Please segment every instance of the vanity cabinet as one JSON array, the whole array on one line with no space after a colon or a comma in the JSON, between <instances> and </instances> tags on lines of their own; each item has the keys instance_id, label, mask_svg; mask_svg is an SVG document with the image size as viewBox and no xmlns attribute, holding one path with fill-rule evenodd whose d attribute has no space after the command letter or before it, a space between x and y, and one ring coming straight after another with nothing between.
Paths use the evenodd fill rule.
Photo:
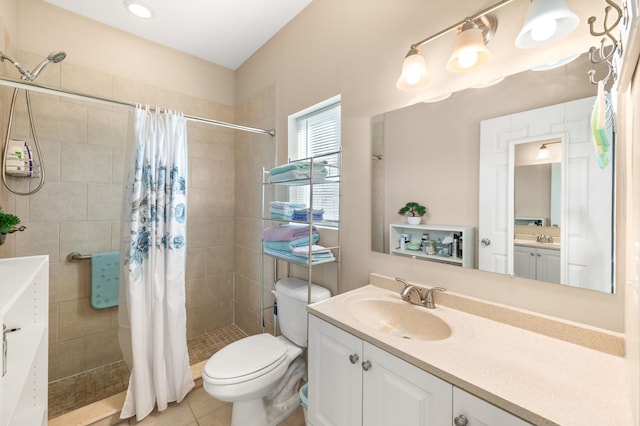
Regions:
<instances>
[{"instance_id":1,"label":"vanity cabinet","mask_svg":"<svg viewBox=\"0 0 640 426\"><path fill-rule=\"evenodd\" d=\"M475 234L473 227L436 225L411 225L407 223L391 224L389 230L389 254L408 256L418 259L428 259L451 264L468 268L475 268L474 254ZM460 245L459 250L452 250L451 256L442 256L426 253L420 250L411 250L400 245L400 240L403 234L408 236L410 241L421 242L423 234L428 234L430 240L436 241L440 240L444 241L447 236L454 234Z\"/></svg>"},{"instance_id":2,"label":"vanity cabinet","mask_svg":"<svg viewBox=\"0 0 640 426\"><path fill-rule=\"evenodd\" d=\"M311 315L309 319L309 386L308 390L309 422L315 426L365 425L369 426L388 425L410 425L451 426L452 385L316 317Z\"/></svg>"},{"instance_id":3,"label":"vanity cabinet","mask_svg":"<svg viewBox=\"0 0 640 426\"><path fill-rule=\"evenodd\" d=\"M429 426L448 426L454 425L469 426L489 425L494 426L526 426L530 424L495 406L482 400L371 344L311 314L309 320L308 373L308 414L309 424L316 426L364 425L369 426L394 425Z\"/></svg>"},{"instance_id":4,"label":"vanity cabinet","mask_svg":"<svg viewBox=\"0 0 640 426\"><path fill-rule=\"evenodd\" d=\"M560 249L549 249L516 244L514 247L514 275L519 277L526 278L548 282L560 283L561 268Z\"/></svg>"},{"instance_id":5,"label":"vanity cabinet","mask_svg":"<svg viewBox=\"0 0 640 426\"><path fill-rule=\"evenodd\" d=\"M1 357L3 366L0 381L0 426L34 426L47 424L48 346L48 256L35 256L34 257L14 258L0 260L0 319L4 327Z\"/></svg>"}]
</instances>

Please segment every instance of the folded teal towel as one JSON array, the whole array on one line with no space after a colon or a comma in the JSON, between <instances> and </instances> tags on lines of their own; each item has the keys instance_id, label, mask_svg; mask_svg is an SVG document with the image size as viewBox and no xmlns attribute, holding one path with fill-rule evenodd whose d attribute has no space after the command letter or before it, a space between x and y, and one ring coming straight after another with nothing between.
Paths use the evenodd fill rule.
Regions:
<instances>
[{"instance_id":1,"label":"folded teal towel","mask_svg":"<svg viewBox=\"0 0 640 426\"><path fill-rule=\"evenodd\" d=\"M273 176L278 174L283 173L294 170L310 170L311 166L311 161L299 161L297 162L293 162L275 167L271 169L269 173ZM314 164L314 169L318 168L318 169L329 163L326 161L315 161Z\"/></svg>"},{"instance_id":2,"label":"folded teal towel","mask_svg":"<svg viewBox=\"0 0 640 426\"><path fill-rule=\"evenodd\" d=\"M91 304L94 309L102 309L112 307L118 305L119 288L119 278L120 268L119 257L120 253L116 250L115 252L97 253L92 254L91 259Z\"/></svg>"}]
</instances>

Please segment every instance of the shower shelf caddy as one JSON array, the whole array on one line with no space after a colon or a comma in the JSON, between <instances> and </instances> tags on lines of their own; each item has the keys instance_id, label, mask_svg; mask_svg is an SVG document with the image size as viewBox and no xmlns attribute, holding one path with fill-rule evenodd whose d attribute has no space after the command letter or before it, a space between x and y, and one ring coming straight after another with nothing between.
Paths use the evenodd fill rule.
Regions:
<instances>
[{"instance_id":1,"label":"shower shelf caddy","mask_svg":"<svg viewBox=\"0 0 640 426\"><path fill-rule=\"evenodd\" d=\"M0 289L0 319L4 325L2 351L3 375L0 379L0 426L37 425L46 425L48 420L47 410L48 398L48 309L49 305L48 256L35 256L0 260L0 275L2 282Z\"/></svg>"},{"instance_id":2,"label":"shower shelf caddy","mask_svg":"<svg viewBox=\"0 0 640 426\"><path fill-rule=\"evenodd\" d=\"M287 269L286 276L305 275L308 282L308 303L311 303L311 285L313 277L313 270L317 268L323 268L323 278L327 277L324 273L324 268L329 268L334 264L336 288L338 283L340 259L340 236L339 219L332 220L314 221L311 213L314 209L313 200L313 193L321 188L329 186L337 186L337 190L332 191L339 199L341 192L341 151L335 151L299 160L291 161L290 163L308 161L312 164L325 161L329 164L322 164L328 171L326 177L319 179L298 179L273 183L269 182L270 171L262 168L262 210L261 217L263 229L285 223L307 225L311 234L311 226L316 226L321 236L319 243L332 252L334 259L327 262L318 262L306 264L293 261L285 257L280 257L264 251L264 246L261 238L261 263L260 268L261 284L264 288L268 278L266 270L265 257L273 258L273 282L278 280L278 261L286 261ZM284 220L269 218L269 201L288 200L290 187L308 187L306 199L309 210L309 221ZM261 299L263 315L266 308L270 310L271 306L264 306L264 291ZM297 267L303 268L301 272L291 270ZM317 284L325 285L316 281Z\"/></svg>"}]
</instances>

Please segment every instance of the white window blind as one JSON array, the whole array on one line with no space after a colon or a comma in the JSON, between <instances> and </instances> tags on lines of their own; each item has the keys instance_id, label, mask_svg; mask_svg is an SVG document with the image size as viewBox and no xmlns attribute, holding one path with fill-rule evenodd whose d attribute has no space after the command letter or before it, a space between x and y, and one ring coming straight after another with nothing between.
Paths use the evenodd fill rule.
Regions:
<instances>
[{"instance_id":1,"label":"white window blind","mask_svg":"<svg viewBox=\"0 0 640 426\"><path fill-rule=\"evenodd\" d=\"M335 102L299 116L295 118L296 139L295 144L290 151L294 160L313 158L319 161L326 161L331 165L340 165L341 129L341 107L340 102ZM324 212L324 221L337 223L339 219L339 184L313 184L313 209L323 208ZM309 203L310 186L303 186L290 188L290 201L300 203ZM342 172L336 167L327 167L328 176L339 176Z\"/></svg>"}]
</instances>

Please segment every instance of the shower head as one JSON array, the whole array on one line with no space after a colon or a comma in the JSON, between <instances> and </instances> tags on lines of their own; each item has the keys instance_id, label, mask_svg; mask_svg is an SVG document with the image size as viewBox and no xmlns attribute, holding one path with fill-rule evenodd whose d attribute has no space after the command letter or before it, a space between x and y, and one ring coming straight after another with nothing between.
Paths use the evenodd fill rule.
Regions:
<instances>
[{"instance_id":1,"label":"shower head","mask_svg":"<svg viewBox=\"0 0 640 426\"><path fill-rule=\"evenodd\" d=\"M22 76L21 79L32 81L36 79L39 74L44 68L47 64L52 63L58 63L65 59L67 53L60 51L54 51L44 60L31 72L23 67L19 63L4 55L3 52L0 52L0 62L7 60L16 67Z\"/></svg>"},{"instance_id":2,"label":"shower head","mask_svg":"<svg viewBox=\"0 0 640 426\"><path fill-rule=\"evenodd\" d=\"M35 80L39 74L44 68L47 64L52 63L58 63L65 59L67 53L60 51L55 51L48 55L48 57L39 64L31 73L27 78L31 81Z\"/></svg>"}]
</instances>

